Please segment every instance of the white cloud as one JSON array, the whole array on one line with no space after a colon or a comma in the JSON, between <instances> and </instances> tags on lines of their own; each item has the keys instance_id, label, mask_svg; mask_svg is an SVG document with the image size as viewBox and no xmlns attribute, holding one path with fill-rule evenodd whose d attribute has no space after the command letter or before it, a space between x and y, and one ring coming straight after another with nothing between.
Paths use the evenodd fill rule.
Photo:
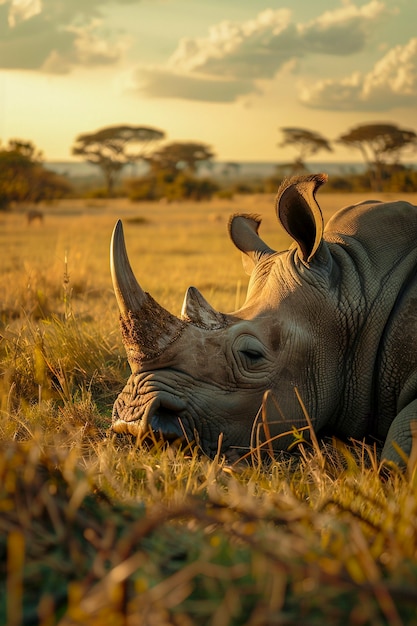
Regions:
<instances>
[{"instance_id":1,"label":"white cloud","mask_svg":"<svg viewBox=\"0 0 417 626\"><path fill-rule=\"evenodd\" d=\"M284 61L293 55L297 55L297 50L295 46L296 34L295 28L291 23L291 12L287 9L273 10L269 9L260 13L255 19L239 24L226 21L211 27L207 38L193 39L181 39L177 49L168 62L168 68L177 71L198 72L208 75L254 78L271 77Z\"/></svg>"},{"instance_id":2,"label":"white cloud","mask_svg":"<svg viewBox=\"0 0 417 626\"><path fill-rule=\"evenodd\" d=\"M97 32L101 24L101 20L95 20L86 27L72 27L67 29L75 34L74 47L74 58L77 63L85 65L107 64L116 62L120 56L124 48L122 40L115 44L109 40L99 36Z\"/></svg>"},{"instance_id":3,"label":"white cloud","mask_svg":"<svg viewBox=\"0 0 417 626\"><path fill-rule=\"evenodd\" d=\"M185 38L180 41L177 48L164 67L151 78L146 68L138 69L135 76L140 81L146 74L147 80L142 80L142 91L151 96L160 96L163 91L164 97L177 97L180 91L185 99L204 99L203 94L209 94L212 101L217 93L219 101L235 99L240 95L259 90L259 81L272 79L288 62L302 59L311 54L348 55L361 51L365 46L375 25L387 11L383 2L379 0L371 0L361 7L349 3L337 9L327 12L305 24L294 24L290 9L264 10L253 19L240 23L225 21L211 27L206 38ZM210 91L209 86L215 81L227 79L233 81L227 91L227 97L222 95L220 90ZM195 90L191 87L195 79ZM208 80L207 89L203 81Z\"/></svg>"},{"instance_id":4,"label":"white cloud","mask_svg":"<svg viewBox=\"0 0 417 626\"><path fill-rule=\"evenodd\" d=\"M12 28L16 26L18 22L23 21L29 19L34 16L39 14L42 10L41 0L12 0L10 6L8 17L8 22L10 27Z\"/></svg>"},{"instance_id":5,"label":"white cloud","mask_svg":"<svg viewBox=\"0 0 417 626\"><path fill-rule=\"evenodd\" d=\"M90 66L99 65L107 65L117 62L125 47L123 41L114 43L98 36L96 31L100 26L100 20L97 19L87 26L79 27L73 26L67 28L67 32L71 34L72 38L71 48L65 54L61 54L58 50L53 49L43 63L40 69L45 72L51 73L62 74L68 73L76 65Z\"/></svg>"},{"instance_id":6,"label":"white cloud","mask_svg":"<svg viewBox=\"0 0 417 626\"><path fill-rule=\"evenodd\" d=\"M287 67L302 68L304 59L315 54L345 56L362 51L373 37L378 24L388 12L383 0L371 0L359 6L350 0L344 0L339 6L305 23L296 23L289 8L262 10L252 19L241 22L224 21L211 27L206 37L181 39L175 51L164 65L156 68L144 66L136 68L132 75L133 88L142 94L164 98L229 102L251 93L257 93ZM53 73L67 73L77 66L96 66L114 64L124 56L130 43L129 36L112 31L111 26L105 22L104 7L113 4L136 4L141 0L0 0L0 68L29 69ZM415 96L416 88L415 48L397 47L387 53L369 74L356 73L339 80L323 80L313 86L304 86L300 101L310 107L346 110L391 107L393 102L408 102Z\"/></svg>"},{"instance_id":7,"label":"white cloud","mask_svg":"<svg viewBox=\"0 0 417 626\"><path fill-rule=\"evenodd\" d=\"M102 28L104 17L101 10L108 4L134 4L141 0L0 0L0 68L17 69L30 69L61 73L70 71L75 65L101 65L117 62L126 47L127 38L115 35L109 27L105 32Z\"/></svg>"},{"instance_id":8,"label":"white cloud","mask_svg":"<svg viewBox=\"0 0 417 626\"><path fill-rule=\"evenodd\" d=\"M387 12L384 3L378 0L372 0L367 4L360 7L353 4L348 4L338 9L327 11L320 16L306 24L301 24L297 26L304 48L310 52L339 55L348 55L359 51L363 49L370 34L375 26L375 22Z\"/></svg>"},{"instance_id":9,"label":"white cloud","mask_svg":"<svg viewBox=\"0 0 417 626\"><path fill-rule=\"evenodd\" d=\"M387 52L369 73L362 73L356 72L350 76L335 80L323 80L310 87L304 87L301 93L301 101L306 105L314 108L350 111L358 110L381 111L386 111L396 107L405 106L417 103L417 38L412 38L405 46L398 45Z\"/></svg>"}]
</instances>

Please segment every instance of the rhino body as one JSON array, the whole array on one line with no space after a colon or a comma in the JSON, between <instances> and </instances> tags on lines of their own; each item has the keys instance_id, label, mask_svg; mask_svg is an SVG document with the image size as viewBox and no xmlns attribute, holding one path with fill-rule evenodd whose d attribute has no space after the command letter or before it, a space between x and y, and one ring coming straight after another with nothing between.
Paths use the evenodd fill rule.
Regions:
<instances>
[{"instance_id":1,"label":"rhino body","mask_svg":"<svg viewBox=\"0 0 417 626\"><path fill-rule=\"evenodd\" d=\"M197 442L210 457L220 451L231 458L245 454L251 446L270 437L275 450L286 449L293 440L292 429L306 426L303 403L317 435L331 434L343 439L371 437L383 443L382 458L402 464L397 445L408 455L412 447L411 427L417 411L417 208L406 202L383 203L370 201L342 209L332 217L325 228L315 192L328 177L322 174L286 180L279 190L276 203L278 220L295 241L287 252L275 252L258 235L260 220L254 215L234 215L228 225L232 240L241 251L250 280L245 305L229 315L214 310L194 287L188 288L180 318L173 316L153 300L138 284L129 264L120 222L116 225L112 242L112 277L121 315L122 335L132 373L114 405L112 426L115 432L144 436L151 430L168 439L182 438Z\"/></svg>"}]
</instances>

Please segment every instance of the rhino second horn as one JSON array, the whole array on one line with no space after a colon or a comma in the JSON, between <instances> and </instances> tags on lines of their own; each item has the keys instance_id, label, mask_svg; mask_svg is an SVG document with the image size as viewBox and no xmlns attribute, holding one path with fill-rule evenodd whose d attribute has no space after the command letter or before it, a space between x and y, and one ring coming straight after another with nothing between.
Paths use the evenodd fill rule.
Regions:
<instances>
[{"instance_id":1,"label":"rhino second horn","mask_svg":"<svg viewBox=\"0 0 417 626\"><path fill-rule=\"evenodd\" d=\"M138 283L132 270L127 253L124 236L122 222L118 220L113 231L110 249L110 266L113 285L116 298L122 317L127 318L129 311L139 311L144 305L146 301L146 295Z\"/></svg>"},{"instance_id":2,"label":"rhino second horn","mask_svg":"<svg viewBox=\"0 0 417 626\"><path fill-rule=\"evenodd\" d=\"M226 325L226 321L223 315L215 310L195 287L192 286L187 289L184 300L181 312L181 318L197 326L210 330L218 329L222 328Z\"/></svg>"}]
</instances>

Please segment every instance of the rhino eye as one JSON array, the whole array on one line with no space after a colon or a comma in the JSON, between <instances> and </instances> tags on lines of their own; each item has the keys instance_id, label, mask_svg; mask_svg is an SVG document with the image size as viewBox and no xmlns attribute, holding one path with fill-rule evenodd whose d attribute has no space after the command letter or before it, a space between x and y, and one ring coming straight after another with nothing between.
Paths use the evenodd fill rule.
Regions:
<instances>
[{"instance_id":1,"label":"rhino eye","mask_svg":"<svg viewBox=\"0 0 417 626\"><path fill-rule=\"evenodd\" d=\"M263 354L258 351L251 349L245 349L240 351L242 355L243 355L248 359L252 361L257 361L263 358Z\"/></svg>"},{"instance_id":2,"label":"rhino eye","mask_svg":"<svg viewBox=\"0 0 417 626\"><path fill-rule=\"evenodd\" d=\"M239 359L244 367L252 367L263 361L265 354L263 346L256 338L249 336L244 336L239 338L236 346Z\"/></svg>"}]
</instances>

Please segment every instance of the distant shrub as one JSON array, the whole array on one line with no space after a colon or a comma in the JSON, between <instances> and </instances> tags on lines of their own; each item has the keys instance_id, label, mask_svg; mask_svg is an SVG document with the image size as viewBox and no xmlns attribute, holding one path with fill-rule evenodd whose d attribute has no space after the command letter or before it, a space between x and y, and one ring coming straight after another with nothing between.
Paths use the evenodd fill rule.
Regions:
<instances>
[{"instance_id":1,"label":"distant shrub","mask_svg":"<svg viewBox=\"0 0 417 626\"><path fill-rule=\"evenodd\" d=\"M172 183L166 186L166 198L169 200L174 200L189 199L198 201L210 199L218 189L218 185L208 178L202 179L197 178L185 173L180 173L174 180Z\"/></svg>"},{"instance_id":2,"label":"distant shrub","mask_svg":"<svg viewBox=\"0 0 417 626\"><path fill-rule=\"evenodd\" d=\"M88 190L85 194L85 198L90 199L103 199L107 197L107 190L104 188L96 188L94 189Z\"/></svg>"},{"instance_id":3,"label":"distant shrub","mask_svg":"<svg viewBox=\"0 0 417 626\"><path fill-rule=\"evenodd\" d=\"M231 185L227 187L220 189L216 192L216 196L223 199L232 199L236 195L248 195L258 193L264 193L265 189L264 181L253 180L248 182L238 181Z\"/></svg>"},{"instance_id":4,"label":"distant shrub","mask_svg":"<svg viewBox=\"0 0 417 626\"><path fill-rule=\"evenodd\" d=\"M0 210L6 210L14 203L24 202L37 203L41 201L49 201L68 196L71 190L71 186L67 179L45 168L41 163L40 154L30 142L12 140L6 148L0 149Z\"/></svg>"},{"instance_id":5,"label":"distant shrub","mask_svg":"<svg viewBox=\"0 0 417 626\"><path fill-rule=\"evenodd\" d=\"M383 182L383 191L403 192L408 193L417 191L417 170L406 168L398 168L389 175Z\"/></svg>"},{"instance_id":6,"label":"distant shrub","mask_svg":"<svg viewBox=\"0 0 417 626\"><path fill-rule=\"evenodd\" d=\"M330 177L326 186L328 191L346 192L350 192L354 191L354 182L351 177L341 176L334 176Z\"/></svg>"},{"instance_id":7,"label":"distant shrub","mask_svg":"<svg viewBox=\"0 0 417 626\"><path fill-rule=\"evenodd\" d=\"M124 221L130 224L134 224L139 225L148 224L149 220L146 218L142 216L133 216L135 217L130 217L124 218Z\"/></svg>"},{"instance_id":8,"label":"distant shrub","mask_svg":"<svg viewBox=\"0 0 417 626\"><path fill-rule=\"evenodd\" d=\"M216 192L216 196L221 199L226 199L230 200L234 198L235 193L233 189L228 188L226 189L220 189Z\"/></svg>"},{"instance_id":9,"label":"distant shrub","mask_svg":"<svg viewBox=\"0 0 417 626\"><path fill-rule=\"evenodd\" d=\"M243 183L237 183L234 187L234 189L235 193L240 194L249 194L254 192L254 189L249 184Z\"/></svg>"},{"instance_id":10,"label":"distant shrub","mask_svg":"<svg viewBox=\"0 0 417 626\"><path fill-rule=\"evenodd\" d=\"M141 201L158 200L165 198L169 201L188 199L197 201L210 199L219 187L215 182L208 178L201 179L193 176L185 172L181 172L174 174L170 171L161 170L156 173L152 173L139 179L133 179L127 182L128 192L128 197L133 201Z\"/></svg>"},{"instance_id":11,"label":"distant shrub","mask_svg":"<svg viewBox=\"0 0 417 626\"><path fill-rule=\"evenodd\" d=\"M91 189L84 193L84 197L87 199L101 199L112 198L123 197L127 194L123 188L119 188L115 189L109 194L107 188L100 187L98 188Z\"/></svg>"},{"instance_id":12,"label":"distant shrub","mask_svg":"<svg viewBox=\"0 0 417 626\"><path fill-rule=\"evenodd\" d=\"M399 165L385 165L382 171L381 191L385 192L404 193L409 193L417 191L417 170ZM330 176L327 184L322 188L323 192L370 192L372 189L371 177L368 169L362 173L352 173L336 176Z\"/></svg>"},{"instance_id":13,"label":"distant shrub","mask_svg":"<svg viewBox=\"0 0 417 626\"><path fill-rule=\"evenodd\" d=\"M274 175L264 179L264 187L263 191L266 193L276 193L280 185L283 180L283 176L278 175Z\"/></svg>"},{"instance_id":14,"label":"distant shrub","mask_svg":"<svg viewBox=\"0 0 417 626\"><path fill-rule=\"evenodd\" d=\"M157 183L155 177L145 177L141 179L134 179L126 183L128 196L131 201L138 202L143 201L156 200L162 197L158 192Z\"/></svg>"}]
</instances>

